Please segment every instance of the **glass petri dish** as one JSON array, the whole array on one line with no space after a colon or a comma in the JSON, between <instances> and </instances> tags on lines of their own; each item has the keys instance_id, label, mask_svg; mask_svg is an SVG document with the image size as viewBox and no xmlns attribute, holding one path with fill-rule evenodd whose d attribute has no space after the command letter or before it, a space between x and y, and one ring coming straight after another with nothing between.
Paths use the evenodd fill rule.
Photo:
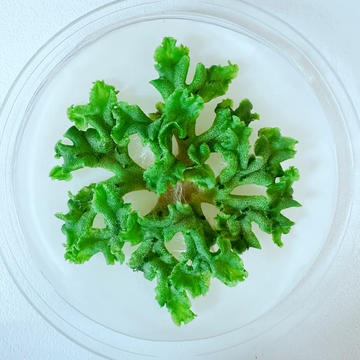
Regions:
<instances>
[{"instance_id":1,"label":"glass petri dish","mask_svg":"<svg viewBox=\"0 0 360 360\"><path fill-rule=\"evenodd\" d=\"M357 169L359 150L353 146L359 135L358 118L344 87L330 66L311 44L287 24L244 1L209 1L118 1L97 9L67 26L39 50L20 73L3 104L1 115L1 214L3 221L1 232L1 252L9 271L20 290L39 313L64 335L89 350L110 359L148 357L200 356L206 358L249 356L251 349L247 344L256 340L258 349L273 337L290 328L310 312L308 304L315 305L326 295L326 272L333 260L342 250L342 244L353 241L359 195L355 185L359 177ZM152 58L152 52L164 36L173 36L190 48L193 68L198 60L208 65L230 61L240 66L238 79L234 81L227 96L238 100L248 96L262 119L254 127L279 126L286 135L299 139L297 158L292 163L300 169L302 179L295 185L295 196L304 206L300 209L292 209L289 214L297 223L291 233L284 238L284 249L277 249L268 237L259 234L263 248L260 252L250 251L242 256L250 278L235 288L227 288L214 280L208 296L194 300L194 309L198 316L193 322L180 328L174 327L166 310L159 308L154 299L152 284L124 266L107 266L100 255L80 267L63 261L61 224L52 214L66 209L67 190L75 191L91 182L104 179L109 175L104 171L79 170L71 183L51 182L47 175L54 164L53 147L69 125L65 109L72 104L85 103L93 80L102 79L116 86L122 100L141 105L146 112L151 112L159 97L147 82L155 77ZM199 121L199 132L209 126L215 104L210 103Z\"/></svg>"}]
</instances>

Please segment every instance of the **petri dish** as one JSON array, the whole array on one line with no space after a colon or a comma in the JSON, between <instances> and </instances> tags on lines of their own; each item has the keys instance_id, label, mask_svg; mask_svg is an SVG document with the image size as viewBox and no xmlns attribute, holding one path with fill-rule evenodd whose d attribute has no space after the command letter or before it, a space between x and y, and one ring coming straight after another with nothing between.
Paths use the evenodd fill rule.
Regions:
<instances>
[{"instance_id":1,"label":"petri dish","mask_svg":"<svg viewBox=\"0 0 360 360\"><path fill-rule=\"evenodd\" d=\"M251 356L250 341L256 341L260 345L294 325L311 311L304 304L316 304L326 293L326 272L344 242L352 241L358 195L355 185L359 175L356 167L360 151L352 145L359 134L358 117L341 82L326 61L309 42L288 25L270 14L242 1L117 1L93 11L67 26L39 50L20 73L3 105L1 115L1 183L3 228L1 232L1 252L9 271L21 291L38 312L64 335L91 351L109 359L149 357L169 357L184 356L209 358ZM116 85L121 99L141 106L145 112L151 112L159 96L147 82L156 77L151 54L164 36L171 36L190 48L192 68L199 60L207 65L224 64L228 60L239 65L239 74L226 96L239 101L247 96L262 119L253 127L279 126L284 134L299 140L297 157L288 164L299 167L301 179L295 186L295 198L303 204L302 208L289 210L289 216L297 222L290 234L284 237L284 247L280 249L273 245L269 237L259 234L263 249L249 251L242 256L250 277L234 289L213 281L208 295L193 300L193 309L199 316L191 323L180 328L173 325L166 309L160 309L154 299L153 284L123 265L107 266L101 255L80 266L69 264L63 258L61 223L52 214L65 210L68 190L75 192L85 185L109 177L108 172L91 169L78 170L71 182L52 182L47 175L55 163L53 146L69 126L65 109L72 104L86 103L92 82L98 79ZM206 130L213 118L215 102L208 104L199 120L198 131ZM138 206L145 206L144 201L137 199ZM151 198L145 199L151 207Z\"/></svg>"}]
</instances>

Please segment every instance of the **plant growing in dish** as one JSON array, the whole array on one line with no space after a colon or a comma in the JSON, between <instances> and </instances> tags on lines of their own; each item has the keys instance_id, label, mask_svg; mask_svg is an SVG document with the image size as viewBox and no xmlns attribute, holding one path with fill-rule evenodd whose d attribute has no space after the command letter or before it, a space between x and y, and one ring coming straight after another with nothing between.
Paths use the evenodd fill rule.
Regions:
<instances>
[{"instance_id":1,"label":"plant growing in dish","mask_svg":"<svg viewBox=\"0 0 360 360\"><path fill-rule=\"evenodd\" d=\"M161 306L166 306L176 324L187 323L195 318L189 298L207 294L211 278L215 277L228 286L233 286L248 277L240 255L250 248L262 248L252 229L252 224L256 223L262 231L271 234L275 244L282 247L282 235L288 233L294 223L280 212L287 208L301 206L293 197L293 182L299 179L298 169L291 167L285 170L280 163L294 157L296 140L282 136L278 128L260 128L254 147L249 142L252 121L259 119L259 114L252 112L252 104L246 98L235 108L231 99L220 100L215 110L215 119L211 127L199 136L195 132L195 125L204 104L225 94L230 83L237 76L238 66L231 64L207 68L201 63L197 64L193 80L186 84L190 60L188 47L177 46L175 39L165 37L154 56L159 77L150 82L160 93L163 100L157 104L155 113L147 115L138 106L119 101L115 88L100 81L94 82L88 105L70 106L67 117L75 124L63 135L73 144L56 143L56 158L63 158L63 164L52 169L50 175L53 179L70 180L73 171L85 167L102 167L112 172L113 176L105 181L84 186L76 195L69 194L69 213L56 215L65 222L61 229L67 237L65 259L80 265L101 251L108 264L123 263L126 258L122 250L125 242L137 247L126 262L134 271L142 271L147 280L156 280L156 299ZM159 194L158 202L151 212L143 217L122 199L128 192L145 189ZM154 155L154 163L145 170L129 157L128 146L132 134L137 134L144 145L148 145ZM186 247L177 260L165 246L179 231L183 235ZM250 184L266 187L266 196L255 195L249 196L231 194L236 187ZM226 165L217 177L207 163L210 153L220 153ZM219 209L214 226L209 223L202 210L202 203L212 204ZM105 228L97 228L92 224L99 213L105 218ZM173 155L172 144L174 136L179 150L177 155Z\"/></svg>"}]
</instances>

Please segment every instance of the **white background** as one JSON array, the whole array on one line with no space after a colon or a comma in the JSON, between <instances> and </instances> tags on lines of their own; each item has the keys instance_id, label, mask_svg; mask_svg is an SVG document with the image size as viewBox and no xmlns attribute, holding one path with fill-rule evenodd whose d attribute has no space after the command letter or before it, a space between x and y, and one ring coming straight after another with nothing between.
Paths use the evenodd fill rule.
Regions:
<instances>
[{"instance_id":1,"label":"white background","mask_svg":"<svg viewBox=\"0 0 360 360\"><path fill-rule=\"evenodd\" d=\"M313 313L290 332L260 351L254 348L254 359L273 360L355 360L360 359L360 244L354 244L351 256L337 258L330 270L338 279L332 286L331 293ZM359 112L360 109L360 1L354 0L252 0L252 3L272 12L290 23L305 36L325 55L345 84ZM38 0L0 0L0 102L2 102L9 88L20 70L35 51L60 29L81 15L108 2L103 0L54 0L50 1ZM10 278L4 265L0 259L0 359L13 360L50 360L76 359L97 360L101 359L74 344L62 336L41 318L22 296Z\"/></svg>"}]
</instances>

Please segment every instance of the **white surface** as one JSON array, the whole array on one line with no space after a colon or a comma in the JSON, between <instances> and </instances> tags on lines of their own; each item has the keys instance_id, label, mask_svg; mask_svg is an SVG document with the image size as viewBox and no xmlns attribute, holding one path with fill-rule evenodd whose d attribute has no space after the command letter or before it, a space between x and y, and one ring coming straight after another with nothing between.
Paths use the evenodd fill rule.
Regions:
<instances>
[{"instance_id":1,"label":"white surface","mask_svg":"<svg viewBox=\"0 0 360 360\"><path fill-rule=\"evenodd\" d=\"M358 359L360 355L358 340L360 336L360 281L359 245L355 245L352 251L352 256L337 259L331 271L343 274L343 282L334 284L334 290L332 294L313 315L280 339L274 339L273 343L260 353L254 347L253 358L269 360L282 359L346 359ZM271 10L288 21L310 39L330 61L345 83L354 100L359 106L360 52L357 35L360 29L359 19L360 7L355 1L339 2L317 1L315 6L311 1L279 0L268 1L257 0L252 2L266 9ZM9 1L0 0L1 21L0 26L0 42L1 50L0 67L1 71L0 86L1 101L15 77L29 57L53 34L78 16L106 2L103 1L53 1L49 4L39 0L29 2L24 0ZM0 347L1 359L54 359L100 359L75 345L54 330L30 307L14 285L4 266L0 262Z\"/></svg>"},{"instance_id":2,"label":"white surface","mask_svg":"<svg viewBox=\"0 0 360 360\"><path fill-rule=\"evenodd\" d=\"M264 314L294 289L316 259L324 244L332 222L337 191L337 172L334 138L324 112L313 91L299 71L276 52L250 38L212 25L177 19L162 20L135 24L112 32L83 49L69 61L39 93L37 102L32 108L28 126L18 149L20 162L17 172L20 216L34 257L48 280L65 299L95 321L125 334L153 340L191 340L216 336L244 326ZM172 36L189 47L191 59L191 73L199 61L204 61L206 65L226 63L228 59L240 66L239 75L232 83L226 96L238 100L245 96L249 97L262 118L252 126L255 139L258 128L279 126L284 136L296 137L299 142L295 159L287 161L285 166L295 165L301 172L301 180L294 185L295 197L304 207L288 209L286 213L297 225L283 240L285 245L281 250L272 243L271 236L260 231L258 237L262 247L261 251L252 249L241 256L250 278L233 289L213 280L208 295L192 300L193 311L199 316L186 326L175 327L165 309L159 307L154 298L154 284L144 279L142 273L135 273L126 266L107 267L101 253L80 267L64 261L64 236L59 229L63 222L54 217L54 213L67 210L68 190L75 194L84 186L96 181L101 181L113 176L108 172L86 169L75 173L72 182L52 181L47 174L56 163L54 159L54 145L70 125L65 113L69 104L87 103L89 89L94 79L102 79L115 85L119 93L119 99L138 104L148 113L161 98L148 83L149 79L156 78L153 62L153 52L165 34ZM210 126L214 118L214 109L219 99L206 105L202 113L205 125ZM142 43L145 32L149 40L139 48L132 45ZM325 186L318 186L324 178L328 179ZM239 312L239 303L246 310ZM114 44L122 45L114 49ZM129 69L137 69L136 74Z\"/></svg>"}]
</instances>

